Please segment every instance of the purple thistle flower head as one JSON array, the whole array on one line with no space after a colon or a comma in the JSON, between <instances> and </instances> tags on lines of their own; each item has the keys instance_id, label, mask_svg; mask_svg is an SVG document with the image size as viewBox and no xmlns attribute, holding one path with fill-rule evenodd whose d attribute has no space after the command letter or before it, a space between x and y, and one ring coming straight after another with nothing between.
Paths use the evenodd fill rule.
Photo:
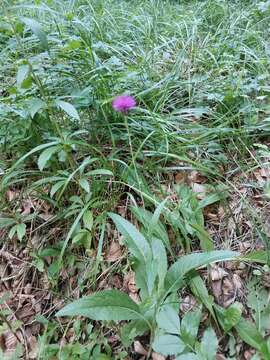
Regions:
<instances>
[{"instance_id":1,"label":"purple thistle flower head","mask_svg":"<svg viewBox=\"0 0 270 360\"><path fill-rule=\"evenodd\" d=\"M118 112L127 113L128 111L136 106L136 102L134 98L132 96L126 95L122 95L117 97L113 100L112 105L113 109Z\"/></svg>"}]
</instances>

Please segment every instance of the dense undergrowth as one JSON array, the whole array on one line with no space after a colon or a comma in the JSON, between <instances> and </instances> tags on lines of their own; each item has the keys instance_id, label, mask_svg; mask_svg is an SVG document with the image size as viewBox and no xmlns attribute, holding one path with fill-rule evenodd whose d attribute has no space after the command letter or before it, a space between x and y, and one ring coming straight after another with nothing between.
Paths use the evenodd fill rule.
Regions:
<instances>
[{"instance_id":1,"label":"dense undergrowth","mask_svg":"<svg viewBox=\"0 0 270 360\"><path fill-rule=\"evenodd\" d=\"M268 263L270 175L269 164L270 105L269 100L270 86L269 1L234 1L212 0L201 1L47 0L3 0L0 5L0 192L0 269L1 273L0 348L2 358L43 359L176 359L181 360L270 359L269 326L270 317L269 294L270 280ZM136 98L137 107L125 113L114 111L112 100L122 93Z\"/></svg>"}]
</instances>

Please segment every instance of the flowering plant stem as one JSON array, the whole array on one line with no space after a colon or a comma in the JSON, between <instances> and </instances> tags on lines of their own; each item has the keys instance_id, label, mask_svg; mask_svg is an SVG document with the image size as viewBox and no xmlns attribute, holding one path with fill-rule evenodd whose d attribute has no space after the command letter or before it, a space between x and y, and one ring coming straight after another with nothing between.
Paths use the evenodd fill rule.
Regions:
<instances>
[{"instance_id":1,"label":"flowering plant stem","mask_svg":"<svg viewBox=\"0 0 270 360\"><path fill-rule=\"evenodd\" d=\"M130 131L128 123L128 119L127 116L124 116L124 121L126 129L128 135L128 139L130 151L132 164L135 172L136 178L140 192L141 194L141 183L137 170L134 153L133 148ZM142 202L144 205L144 200L142 196L141 195Z\"/></svg>"}]
</instances>

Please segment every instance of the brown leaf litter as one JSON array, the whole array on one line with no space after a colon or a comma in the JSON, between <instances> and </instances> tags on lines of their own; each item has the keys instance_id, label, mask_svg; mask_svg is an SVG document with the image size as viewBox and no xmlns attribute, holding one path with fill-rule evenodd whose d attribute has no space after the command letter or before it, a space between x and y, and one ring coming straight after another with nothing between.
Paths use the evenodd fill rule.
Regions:
<instances>
[{"instance_id":1,"label":"brown leaf litter","mask_svg":"<svg viewBox=\"0 0 270 360\"><path fill-rule=\"evenodd\" d=\"M197 304L196 300L193 296L189 295L186 295L183 299L180 304L180 309L182 313L185 313L190 311L195 308Z\"/></svg>"},{"instance_id":2,"label":"brown leaf litter","mask_svg":"<svg viewBox=\"0 0 270 360\"><path fill-rule=\"evenodd\" d=\"M11 328L16 322L16 329L11 331L9 327L7 331L3 333L1 340L1 347L5 355L9 355L13 353L19 341L22 343L27 353L27 358L32 359L36 359L37 343L37 337L41 331L41 324L35 321L36 315L41 314L49 309L51 305L51 296L47 289L42 287L41 281L42 277L38 278L35 276L36 272L30 262L30 258L26 249L21 251L13 252L1 249L0 254L0 298L7 294L9 295L6 300L1 306L1 309L7 310L8 314L5 318L4 323L11 324Z\"/></svg>"},{"instance_id":3,"label":"brown leaf litter","mask_svg":"<svg viewBox=\"0 0 270 360\"><path fill-rule=\"evenodd\" d=\"M152 360L165 360L166 359L165 356L162 355L158 353L154 352L152 352L151 357L152 355Z\"/></svg>"},{"instance_id":4,"label":"brown leaf litter","mask_svg":"<svg viewBox=\"0 0 270 360\"><path fill-rule=\"evenodd\" d=\"M135 273L132 271L129 272L129 273L125 275L124 280L124 285L123 283L124 288L128 293L128 294L132 299L134 301L137 303L140 303L141 301L139 294L139 290L136 286Z\"/></svg>"},{"instance_id":5,"label":"brown leaf litter","mask_svg":"<svg viewBox=\"0 0 270 360\"><path fill-rule=\"evenodd\" d=\"M140 341L136 340L135 340L133 345L134 347L135 354L136 353L142 355L147 356L148 352L143 346Z\"/></svg>"},{"instance_id":6,"label":"brown leaf litter","mask_svg":"<svg viewBox=\"0 0 270 360\"><path fill-rule=\"evenodd\" d=\"M45 221L50 220L53 216L51 205L44 200L40 199L37 194L33 193L25 195L20 189L9 189L6 193L6 198L11 204L14 203L14 208L21 213L20 214L25 216L35 212L39 217Z\"/></svg>"},{"instance_id":7,"label":"brown leaf litter","mask_svg":"<svg viewBox=\"0 0 270 360\"><path fill-rule=\"evenodd\" d=\"M227 307L236 301L236 299L242 299L244 294L243 291L243 281L240 276L236 273L227 269L222 268L216 265L211 267L210 274L212 292L217 303L225 308Z\"/></svg>"},{"instance_id":8,"label":"brown leaf litter","mask_svg":"<svg viewBox=\"0 0 270 360\"><path fill-rule=\"evenodd\" d=\"M120 245L119 242L115 241L112 241L110 244L109 249L106 255L106 260L110 262L114 262L118 260L122 257L122 250Z\"/></svg>"}]
</instances>

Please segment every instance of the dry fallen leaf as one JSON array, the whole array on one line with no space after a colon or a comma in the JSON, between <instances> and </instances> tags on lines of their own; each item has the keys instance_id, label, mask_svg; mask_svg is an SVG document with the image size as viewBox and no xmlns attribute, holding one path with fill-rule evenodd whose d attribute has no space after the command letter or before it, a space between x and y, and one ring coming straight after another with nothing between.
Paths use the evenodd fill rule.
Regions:
<instances>
[{"instance_id":1,"label":"dry fallen leaf","mask_svg":"<svg viewBox=\"0 0 270 360\"><path fill-rule=\"evenodd\" d=\"M226 308L234 302L236 295L236 290L233 282L231 279L225 278L223 281L222 287L223 297L223 306Z\"/></svg>"},{"instance_id":2,"label":"dry fallen leaf","mask_svg":"<svg viewBox=\"0 0 270 360\"><path fill-rule=\"evenodd\" d=\"M124 280L124 286L128 291L130 293L137 293L138 291L137 286L136 288L135 273L132 271L125 275Z\"/></svg>"},{"instance_id":3,"label":"dry fallen leaf","mask_svg":"<svg viewBox=\"0 0 270 360\"><path fill-rule=\"evenodd\" d=\"M126 216L127 211L127 207L125 206L119 206L117 207L118 213L118 214L125 218Z\"/></svg>"},{"instance_id":4,"label":"dry fallen leaf","mask_svg":"<svg viewBox=\"0 0 270 360\"><path fill-rule=\"evenodd\" d=\"M212 281L211 286L212 286L212 290L214 297L218 304L220 304L221 300L220 301L222 294L222 281L220 280L216 281Z\"/></svg>"},{"instance_id":5,"label":"dry fallen leaf","mask_svg":"<svg viewBox=\"0 0 270 360\"><path fill-rule=\"evenodd\" d=\"M174 181L176 184L185 183L187 178L187 173L184 171L180 171L182 172L177 173L174 178Z\"/></svg>"},{"instance_id":6,"label":"dry fallen leaf","mask_svg":"<svg viewBox=\"0 0 270 360\"><path fill-rule=\"evenodd\" d=\"M26 199L28 200L23 201L22 206L23 210L22 211L22 215L29 215L31 212L31 208L32 210L33 205L31 201L32 200Z\"/></svg>"},{"instance_id":7,"label":"dry fallen leaf","mask_svg":"<svg viewBox=\"0 0 270 360\"><path fill-rule=\"evenodd\" d=\"M216 356L216 360L226 360L226 358L221 354L217 354Z\"/></svg>"},{"instance_id":8,"label":"dry fallen leaf","mask_svg":"<svg viewBox=\"0 0 270 360\"><path fill-rule=\"evenodd\" d=\"M9 355L13 353L15 351L18 340L14 334L9 330L4 333L4 339L5 355Z\"/></svg>"},{"instance_id":9,"label":"dry fallen leaf","mask_svg":"<svg viewBox=\"0 0 270 360\"><path fill-rule=\"evenodd\" d=\"M239 242L239 249L241 253L245 254L252 246L252 245L250 241L246 241L242 242Z\"/></svg>"},{"instance_id":10,"label":"dry fallen leaf","mask_svg":"<svg viewBox=\"0 0 270 360\"><path fill-rule=\"evenodd\" d=\"M53 214L45 213L41 213L40 212L39 217L45 221L47 221L51 219L54 215Z\"/></svg>"},{"instance_id":11,"label":"dry fallen leaf","mask_svg":"<svg viewBox=\"0 0 270 360\"><path fill-rule=\"evenodd\" d=\"M36 315L35 310L33 308L31 303L27 302L27 303L22 306L22 307L17 310L16 315L18 319L24 322L27 322Z\"/></svg>"},{"instance_id":12,"label":"dry fallen leaf","mask_svg":"<svg viewBox=\"0 0 270 360\"><path fill-rule=\"evenodd\" d=\"M180 310L184 313L189 311L193 309L196 304L196 302L195 298L189 295L187 295L182 301L180 305Z\"/></svg>"},{"instance_id":13,"label":"dry fallen leaf","mask_svg":"<svg viewBox=\"0 0 270 360\"><path fill-rule=\"evenodd\" d=\"M125 275L124 280L123 286L127 291L129 295L136 303L140 303L141 301L138 292L139 291L137 287L136 288L135 273L132 271Z\"/></svg>"},{"instance_id":14,"label":"dry fallen leaf","mask_svg":"<svg viewBox=\"0 0 270 360\"><path fill-rule=\"evenodd\" d=\"M29 346L29 351L30 349L29 355L29 359L37 359L38 353L39 352L38 343L36 337L32 336L31 336L27 339Z\"/></svg>"},{"instance_id":15,"label":"dry fallen leaf","mask_svg":"<svg viewBox=\"0 0 270 360\"><path fill-rule=\"evenodd\" d=\"M266 178L270 178L270 168L268 167L264 167L262 168L261 169L261 173L260 171L261 176Z\"/></svg>"},{"instance_id":16,"label":"dry fallen leaf","mask_svg":"<svg viewBox=\"0 0 270 360\"><path fill-rule=\"evenodd\" d=\"M152 352L151 357L152 355L152 360L165 360L166 359L165 356L162 355L158 353L154 352Z\"/></svg>"},{"instance_id":17,"label":"dry fallen leaf","mask_svg":"<svg viewBox=\"0 0 270 360\"><path fill-rule=\"evenodd\" d=\"M113 335L108 336L108 338L107 338L109 343L112 344L113 344L119 341L120 339L119 335L115 334L111 334Z\"/></svg>"},{"instance_id":18,"label":"dry fallen leaf","mask_svg":"<svg viewBox=\"0 0 270 360\"><path fill-rule=\"evenodd\" d=\"M189 184L191 184L195 182L200 182L200 176L198 172L199 171L194 170L190 172L188 176L188 180Z\"/></svg>"},{"instance_id":19,"label":"dry fallen leaf","mask_svg":"<svg viewBox=\"0 0 270 360\"><path fill-rule=\"evenodd\" d=\"M122 281L122 277L121 279L120 275L116 274L112 277L111 283L113 288L121 289L123 284Z\"/></svg>"},{"instance_id":20,"label":"dry fallen leaf","mask_svg":"<svg viewBox=\"0 0 270 360\"><path fill-rule=\"evenodd\" d=\"M134 341L134 351L139 354L142 355L143 355L147 356L148 352L147 351L142 345L139 341Z\"/></svg>"},{"instance_id":21,"label":"dry fallen leaf","mask_svg":"<svg viewBox=\"0 0 270 360\"><path fill-rule=\"evenodd\" d=\"M247 349L244 353L244 359L247 360L251 360L251 359L255 353L255 350L253 349L249 349L248 351Z\"/></svg>"},{"instance_id":22,"label":"dry fallen leaf","mask_svg":"<svg viewBox=\"0 0 270 360\"><path fill-rule=\"evenodd\" d=\"M201 200L205 197L206 193L206 189L204 185L197 183L192 183L192 185L191 186L193 191L197 194L197 198L200 200Z\"/></svg>"},{"instance_id":23,"label":"dry fallen leaf","mask_svg":"<svg viewBox=\"0 0 270 360\"><path fill-rule=\"evenodd\" d=\"M241 290L242 286L243 286L242 281L239 275L237 274L233 274L233 278L232 279L234 286L236 290L237 291Z\"/></svg>"},{"instance_id":24,"label":"dry fallen leaf","mask_svg":"<svg viewBox=\"0 0 270 360\"><path fill-rule=\"evenodd\" d=\"M72 343L76 338L75 330L72 328L71 328L67 331L66 338L68 342L68 343Z\"/></svg>"},{"instance_id":25,"label":"dry fallen leaf","mask_svg":"<svg viewBox=\"0 0 270 360\"><path fill-rule=\"evenodd\" d=\"M237 296L241 297L243 294L243 285L241 277L237 274L234 268L234 272L231 276L226 271L226 274L223 278L223 271L219 277L219 274L214 274L214 278L218 280L211 282L212 290L214 297L218 304L226 308L234 302ZM230 263L226 261L226 268L230 268Z\"/></svg>"},{"instance_id":26,"label":"dry fallen leaf","mask_svg":"<svg viewBox=\"0 0 270 360\"><path fill-rule=\"evenodd\" d=\"M3 352L5 349L5 339L3 334L1 334L0 337L0 348Z\"/></svg>"},{"instance_id":27,"label":"dry fallen leaf","mask_svg":"<svg viewBox=\"0 0 270 360\"><path fill-rule=\"evenodd\" d=\"M120 246L118 242L114 241L112 242L111 242L108 253L107 252L106 260L110 262L114 262L118 260L122 255L122 251Z\"/></svg>"},{"instance_id":28,"label":"dry fallen leaf","mask_svg":"<svg viewBox=\"0 0 270 360\"><path fill-rule=\"evenodd\" d=\"M18 195L18 192L16 192L12 190L8 190L6 194L6 196L9 202L10 202L15 199Z\"/></svg>"},{"instance_id":29,"label":"dry fallen leaf","mask_svg":"<svg viewBox=\"0 0 270 360\"><path fill-rule=\"evenodd\" d=\"M219 205L218 210L218 215L220 219L224 218L226 213L224 207L221 205Z\"/></svg>"},{"instance_id":30,"label":"dry fallen leaf","mask_svg":"<svg viewBox=\"0 0 270 360\"><path fill-rule=\"evenodd\" d=\"M219 224L220 218L219 220L218 214L206 211L208 210L207 207L205 207L203 212L206 219L210 220L212 224L219 225Z\"/></svg>"},{"instance_id":31,"label":"dry fallen leaf","mask_svg":"<svg viewBox=\"0 0 270 360\"><path fill-rule=\"evenodd\" d=\"M228 274L224 269L215 265L214 264L211 268L210 275L212 281L215 281L220 280L227 276Z\"/></svg>"},{"instance_id":32,"label":"dry fallen leaf","mask_svg":"<svg viewBox=\"0 0 270 360\"><path fill-rule=\"evenodd\" d=\"M270 276L269 272L263 272L262 277L262 283L264 287L269 289L270 287Z\"/></svg>"},{"instance_id":33,"label":"dry fallen leaf","mask_svg":"<svg viewBox=\"0 0 270 360\"><path fill-rule=\"evenodd\" d=\"M142 302L141 301L140 297L138 293L131 293L133 292L129 293L129 297L136 303L138 304Z\"/></svg>"},{"instance_id":34,"label":"dry fallen leaf","mask_svg":"<svg viewBox=\"0 0 270 360\"><path fill-rule=\"evenodd\" d=\"M262 167L254 171L253 174L260 185L263 185L269 180L270 176L270 172L269 168Z\"/></svg>"}]
</instances>

